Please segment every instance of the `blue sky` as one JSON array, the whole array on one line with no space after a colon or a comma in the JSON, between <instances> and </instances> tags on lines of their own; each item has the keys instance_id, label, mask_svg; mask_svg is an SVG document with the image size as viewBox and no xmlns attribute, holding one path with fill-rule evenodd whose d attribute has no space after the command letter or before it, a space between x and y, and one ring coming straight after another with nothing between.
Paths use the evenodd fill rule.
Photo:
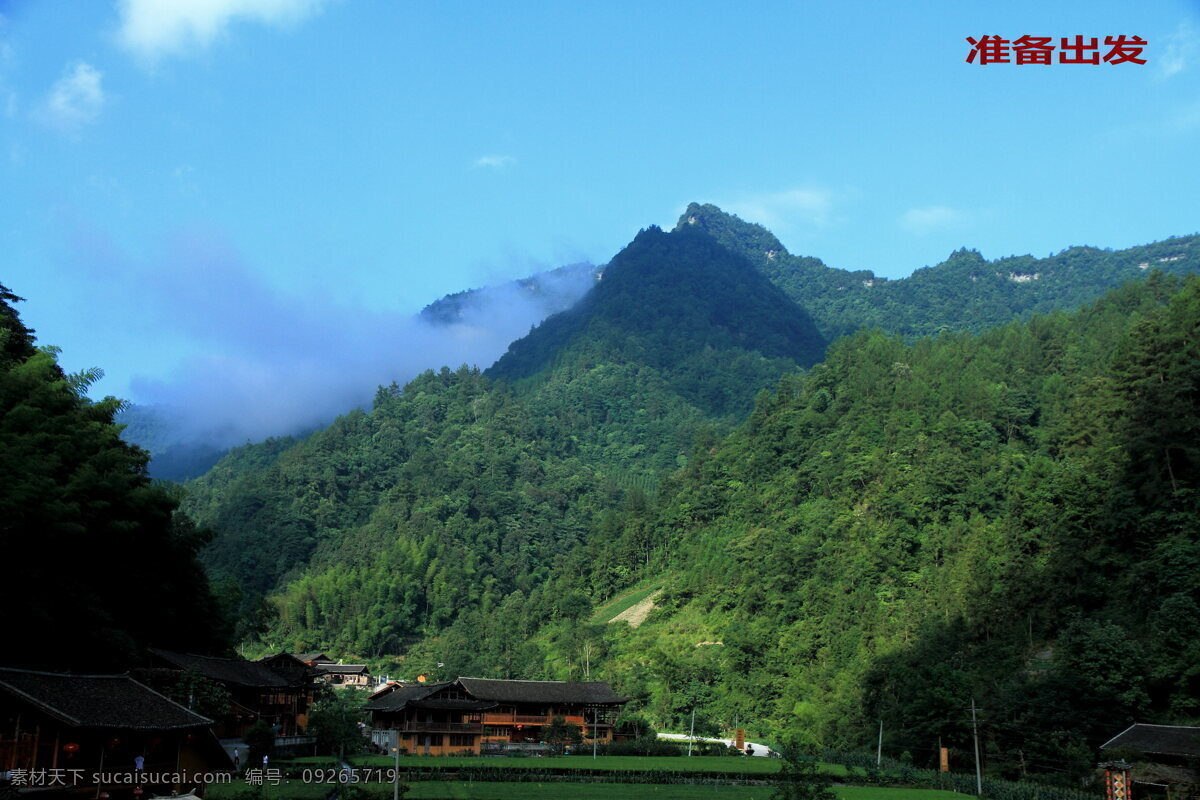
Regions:
<instances>
[{"instance_id":1,"label":"blue sky","mask_svg":"<svg viewBox=\"0 0 1200 800\"><path fill-rule=\"evenodd\" d=\"M396 0L0 0L0 282L27 299L21 312L44 344L59 345L68 370L100 365L109 374L96 390L142 401L160 399L167 387L212 386L233 373L251 376L240 397L281 387L302 406L329 358L356 362L356 380L374 386L446 359L495 356L435 347L404 328L402 318L440 295L579 260L603 263L647 224L671 225L688 201L713 202L774 230L792 251L898 278L968 245L991 257L1030 252L1040 256L1076 244L1122 247L1200 230L1200 2L1051 2L602 2L413 3ZM967 65L965 36L1070 36L1139 35L1148 40L1147 65ZM288 383L294 359L306 359L304 381Z\"/></svg>"}]
</instances>

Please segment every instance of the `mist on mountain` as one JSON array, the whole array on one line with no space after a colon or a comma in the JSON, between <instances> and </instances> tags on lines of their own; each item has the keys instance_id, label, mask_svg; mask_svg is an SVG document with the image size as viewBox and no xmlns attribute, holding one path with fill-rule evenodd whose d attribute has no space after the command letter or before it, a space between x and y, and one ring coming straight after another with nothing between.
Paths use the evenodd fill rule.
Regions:
<instances>
[{"instance_id":1,"label":"mist on mountain","mask_svg":"<svg viewBox=\"0 0 1200 800\"><path fill-rule=\"evenodd\" d=\"M172 316L176 328L205 345L200 353L187 357L168 379L135 378L130 385L135 404L121 415L128 439L156 455L150 471L158 477L183 479L203 473L230 446L275 436L302 435L324 425L339 414L369 404L377 386L405 382L423 370L447 364L487 367L504 353L509 344L552 313L570 306L595 283L597 270L589 264L577 264L511 282L458 293L438 301L416 316L399 310L378 311L315 295L287 296L267 286L234 261L224 260L216 271L201 268L203 259L190 259L188 292L177 292L180 276L157 284L163 291L147 288L158 314Z\"/></svg>"}]
</instances>

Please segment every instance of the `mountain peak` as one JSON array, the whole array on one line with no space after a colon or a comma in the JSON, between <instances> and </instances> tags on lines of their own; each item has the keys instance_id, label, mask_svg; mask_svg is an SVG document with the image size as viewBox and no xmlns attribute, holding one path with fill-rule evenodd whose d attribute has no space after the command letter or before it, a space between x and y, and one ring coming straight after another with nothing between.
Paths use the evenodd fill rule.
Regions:
<instances>
[{"instance_id":1,"label":"mountain peak","mask_svg":"<svg viewBox=\"0 0 1200 800\"><path fill-rule=\"evenodd\" d=\"M787 255L788 251L776 237L761 224L747 222L735 215L726 212L712 204L701 204L692 202L680 217L674 230L678 231L691 228L705 231L722 245L736 253L742 254L754 260L773 260L781 255Z\"/></svg>"},{"instance_id":2,"label":"mountain peak","mask_svg":"<svg viewBox=\"0 0 1200 800\"><path fill-rule=\"evenodd\" d=\"M632 242L612 259L601 281L574 308L549 318L525 337L512 343L507 353L488 371L490 375L517 380L534 376L556 363L599 360L644 364L687 383L687 396L703 394L696 388L725 381L738 370L730 359L765 370L769 361L774 375L796 366L808 367L822 356L825 343L808 314L767 279L746 257L730 250L703 229L687 224L668 233L654 226L641 231ZM727 398L710 402L707 410L725 414L752 402L753 392L742 398L740 389ZM744 384L764 385L745 376Z\"/></svg>"}]
</instances>

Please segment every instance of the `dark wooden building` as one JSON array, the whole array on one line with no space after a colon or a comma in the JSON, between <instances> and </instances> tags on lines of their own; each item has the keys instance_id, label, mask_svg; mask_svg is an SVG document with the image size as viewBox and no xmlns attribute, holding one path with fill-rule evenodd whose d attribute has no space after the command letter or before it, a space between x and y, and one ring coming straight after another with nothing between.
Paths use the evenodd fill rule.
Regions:
<instances>
[{"instance_id":1,"label":"dark wooden building","mask_svg":"<svg viewBox=\"0 0 1200 800\"><path fill-rule=\"evenodd\" d=\"M344 664L319 662L312 667L318 679L328 684L333 685L351 686L355 688L366 689L370 688L370 672L366 665L360 664Z\"/></svg>"},{"instance_id":2,"label":"dark wooden building","mask_svg":"<svg viewBox=\"0 0 1200 800\"><path fill-rule=\"evenodd\" d=\"M205 773L230 771L233 766L212 731L213 721L197 714L126 675L72 675L0 668L0 771L8 771L13 788L32 787L49 796L56 792L64 796L76 793L91 797L104 790L113 798L132 798L138 786L146 796L198 787ZM141 770L136 769L140 757Z\"/></svg>"},{"instance_id":3,"label":"dark wooden building","mask_svg":"<svg viewBox=\"0 0 1200 800\"><path fill-rule=\"evenodd\" d=\"M274 664L180 653L154 648L149 651L156 660L158 676L150 680L161 680L162 671L172 672L176 677L189 670L220 684L228 691L231 701L228 712L216 721L218 735L222 738L241 738L247 730L259 720L267 721L281 737L296 735L306 730L316 688L310 676L300 674L289 664L287 668Z\"/></svg>"},{"instance_id":4,"label":"dark wooden building","mask_svg":"<svg viewBox=\"0 0 1200 800\"><path fill-rule=\"evenodd\" d=\"M258 659L257 663L262 664L291 682L297 684L314 681L317 673L313 667L296 655L285 653L280 653Z\"/></svg>"},{"instance_id":5,"label":"dark wooden building","mask_svg":"<svg viewBox=\"0 0 1200 800\"><path fill-rule=\"evenodd\" d=\"M1133 782L1161 788L1172 797L1191 797L1200 796L1200 736L1200 727L1135 723L1103 744L1100 749L1104 756L1119 755L1132 763L1131 778Z\"/></svg>"},{"instance_id":6,"label":"dark wooden building","mask_svg":"<svg viewBox=\"0 0 1200 800\"><path fill-rule=\"evenodd\" d=\"M324 653L306 653L302 654L295 654L296 658L311 666L321 663L334 663L334 660Z\"/></svg>"},{"instance_id":7,"label":"dark wooden building","mask_svg":"<svg viewBox=\"0 0 1200 800\"><path fill-rule=\"evenodd\" d=\"M371 713L373 732L392 732L401 747L411 753L431 755L484 752L541 743L546 729L556 717L580 727L585 741L612 741L614 725L622 707L629 699L615 694L607 683L484 679L461 677L453 681L428 684L399 684L379 692L363 707Z\"/></svg>"}]
</instances>

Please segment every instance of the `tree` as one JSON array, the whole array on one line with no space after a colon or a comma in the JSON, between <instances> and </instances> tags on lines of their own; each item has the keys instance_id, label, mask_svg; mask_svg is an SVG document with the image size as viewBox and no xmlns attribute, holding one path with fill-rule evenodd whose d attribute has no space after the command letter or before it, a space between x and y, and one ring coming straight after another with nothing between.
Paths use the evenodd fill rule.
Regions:
<instances>
[{"instance_id":1,"label":"tree","mask_svg":"<svg viewBox=\"0 0 1200 800\"><path fill-rule=\"evenodd\" d=\"M309 716L308 733L316 737L318 747L323 753L337 754L342 757L362 750L364 741L359 728L361 701L353 690L339 692L335 690L315 704Z\"/></svg>"},{"instance_id":2,"label":"tree","mask_svg":"<svg viewBox=\"0 0 1200 800\"><path fill-rule=\"evenodd\" d=\"M0 608L23 610L9 617L0 658L5 665L105 671L129 669L147 644L198 652L222 651L228 647L221 614L196 556L206 537L175 512L179 500L151 482L146 472L148 453L124 443L114 417L122 403L113 397L94 402L85 393L99 370L69 376L58 366L55 348L38 348L9 303L18 299L0 285L0 480L0 543L5 567L0 584Z\"/></svg>"},{"instance_id":3,"label":"tree","mask_svg":"<svg viewBox=\"0 0 1200 800\"><path fill-rule=\"evenodd\" d=\"M194 668L189 668L180 675L175 685L166 693L170 698L203 716L218 720L227 715L230 709L231 696L222 684L206 677Z\"/></svg>"},{"instance_id":4,"label":"tree","mask_svg":"<svg viewBox=\"0 0 1200 800\"><path fill-rule=\"evenodd\" d=\"M794 743L785 743L779 749L783 762L771 800L835 800L836 796L830 787L830 777L819 771L818 763L815 757L807 753Z\"/></svg>"},{"instance_id":5,"label":"tree","mask_svg":"<svg viewBox=\"0 0 1200 800\"><path fill-rule=\"evenodd\" d=\"M246 732L243 737L248 749L248 765L255 766L259 765L263 757L273 755L275 748L275 742L276 734L273 728L263 720L259 718Z\"/></svg>"},{"instance_id":6,"label":"tree","mask_svg":"<svg viewBox=\"0 0 1200 800\"><path fill-rule=\"evenodd\" d=\"M556 753L562 755L567 746L582 744L582 734L580 726L567 722L563 716L559 715L552 718L550 724L543 730L543 741L553 747Z\"/></svg>"}]
</instances>

